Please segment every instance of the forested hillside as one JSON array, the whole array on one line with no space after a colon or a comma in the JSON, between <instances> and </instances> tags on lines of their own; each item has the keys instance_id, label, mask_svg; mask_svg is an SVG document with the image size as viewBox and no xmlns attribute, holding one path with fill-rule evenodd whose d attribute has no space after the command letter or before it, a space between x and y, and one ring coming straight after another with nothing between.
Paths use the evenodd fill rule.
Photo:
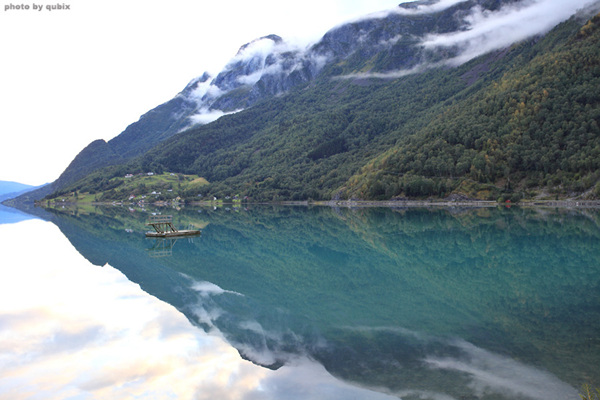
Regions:
<instances>
[{"instance_id":1,"label":"forested hillside","mask_svg":"<svg viewBox=\"0 0 600 400\"><path fill-rule=\"evenodd\" d=\"M549 198L582 196L588 198L599 198L600 116L598 88L600 84L600 17L595 17L585 24L573 17L547 34L480 57L458 67L440 66L393 79L343 75L352 57L325 67L318 78L275 98L268 98L246 110L179 134L132 161L95 172L58 192L101 192L109 186L112 190L101 199L124 199L130 194L111 183L111 179L133 173L166 171L205 177L210 184L176 193L182 197L241 195L254 200L292 200L356 198L371 199L447 197L451 192L482 199L517 199L539 195Z\"/></svg>"},{"instance_id":2,"label":"forested hillside","mask_svg":"<svg viewBox=\"0 0 600 400\"><path fill-rule=\"evenodd\" d=\"M600 17L596 16L566 42L553 49L549 48L553 39L566 30L566 26L560 28L542 43L533 49L538 53L531 61L512 69L477 93L448 107L415 135L408 137L366 166L351 180L350 190L352 194L374 198L388 198L402 193L410 196L437 195L454 188L464 179L495 185L509 191L516 189L523 191L545 189L560 195L578 194L594 189L587 196L596 197L600 196L600 188L597 184L600 177L600 49Z\"/></svg>"}]
</instances>

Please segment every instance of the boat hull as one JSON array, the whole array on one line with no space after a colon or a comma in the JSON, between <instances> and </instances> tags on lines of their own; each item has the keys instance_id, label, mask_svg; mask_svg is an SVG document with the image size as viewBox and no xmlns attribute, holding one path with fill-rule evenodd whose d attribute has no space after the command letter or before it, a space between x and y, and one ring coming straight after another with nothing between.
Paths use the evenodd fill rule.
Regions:
<instances>
[{"instance_id":1,"label":"boat hull","mask_svg":"<svg viewBox=\"0 0 600 400\"><path fill-rule=\"evenodd\" d=\"M193 236L200 235L202 231L196 230L179 230L181 231L169 232L146 232L146 237L158 237L165 238L170 237Z\"/></svg>"}]
</instances>

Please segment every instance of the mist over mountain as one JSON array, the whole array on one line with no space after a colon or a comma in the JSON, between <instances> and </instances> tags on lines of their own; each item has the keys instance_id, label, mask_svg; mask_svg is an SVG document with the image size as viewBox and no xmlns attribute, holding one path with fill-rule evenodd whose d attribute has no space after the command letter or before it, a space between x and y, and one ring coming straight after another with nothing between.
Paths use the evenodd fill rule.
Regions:
<instances>
[{"instance_id":1,"label":"mist over mountain","mask_svg":"<svg viewBox=\"0 0 600 400\"><path fill-rule=\"evenodd\" d=\"M195 78L174 98L143 115L118 136L107 142L100 140L89 145L42 196L73 187L79 180L102 168L126 164L128 169L167 168L180 172L192 172L204 176L212 182L230 179L255 165L230 146L242 146L263 128L280 138L285 132L283 119L299 120L299 114L277 112L279 133L273 125L257 123L256 114L242 112L260 106L265 110L273 110L287 103L314 101L312 114L329 107L327 96L320 96L319 88L331 93L347 91L363 102L383 102L376 95L384 90L415 90L412 94L406 92L407 99L422 95L423 86L438 80L438 103L418 104L424 99L416 99L413 111L409 106L395 112L406 112L423 117L426 109L430 111L456 96L463 98L470 93L460 92L475 83L497 78L517 62L527 64L542 47L525 56L517 51L526 52L531 49L515 50L514 44L536 38L527 45L531 46L560 23L579 13L572 23L582 24L600 9L598 1L586 0L567 2L555 0L427 0L400 4L397 8L372 14L333 28L317 42L305 48L300 48L273 34L252 41L244 45L217 76L204 73ZM323 163L334 154L348 153L354 166L332 183L338 187L318 188L316 197L330 197L357 171L358 164L366 165L370 158L389 149L405 134L391 132L400 121L391 122L382 114L377 122L363 117L361 130L376 131L389 136L380 142L362 141L348 133L341 135L352 121L341 122L343 126L316 135L307 144L313 153L303 153L304 160ZM221 142L218 147L192 143L184 137L202 135L202 125L207 127L207 140ZM479 63L480 67L471 68L468 85L464 85L464 71L458 74L458 69L487 55L492 57ZM242 124L246 132L229 135L230 147L222 142L228 135L226 125L230 126ZM352 99L337 99L338 110L333 113L353 117L344 109ZM304 129L294 130L295 139L315 130L305 117ZM251 181L260 181L278 173L255 170ZM319 173L326 175L348 160L334 160ZM186 150L176 155L169 148L182 141ZM228 115L236 117L211 128L216 120ZM254 143L254 153L264 148L264 144ZM426 83L418 83L425 73L430 73ZM576 30L562 32L561 41ZM161 154L170 156L181 159L166 161ZM217 152L228 153L226 158L216 157ZM332 120L330 115L320 115L319 119ZM421 121L413 128L423 128ZM224 169L230 172L215 173Z\"/></svg>"}]
</instances>

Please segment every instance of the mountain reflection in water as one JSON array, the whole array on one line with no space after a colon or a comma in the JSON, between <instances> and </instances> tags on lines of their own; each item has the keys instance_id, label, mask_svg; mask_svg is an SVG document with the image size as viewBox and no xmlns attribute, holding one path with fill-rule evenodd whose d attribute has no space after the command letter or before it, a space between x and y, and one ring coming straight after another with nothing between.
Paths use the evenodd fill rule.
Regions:
<instances>
[{"instance_id":1,"label":"mountain reflection in water","mask_svg":"<svg viewBox=\"0 0 600 400\"><path fill-rule=\"evenodd\" d=\"M204 332L224 339L246 360L288 378L278 381L278 388L298 383L298 375L289 372L291 367L321 376L321 367L340 380L345 390L361 390L359 397L375 396L444 399L459 398L561 399L578 398L577 389L584 383L599 384L600 333L600 237L598 212L538 211L515 209L451 210L332 209L326 208L258 207L237 212L223 210L189 209L168 212L180 226L203 227L202 237L170 241L143 238L145 214L118 208L102 208L91 214L83 211L46 213L41 216L55 223L80 253L95 265L115 267L149 294L175 307ZM310 398L296 393L293 398Z\"/></svg>"}]
</instances>

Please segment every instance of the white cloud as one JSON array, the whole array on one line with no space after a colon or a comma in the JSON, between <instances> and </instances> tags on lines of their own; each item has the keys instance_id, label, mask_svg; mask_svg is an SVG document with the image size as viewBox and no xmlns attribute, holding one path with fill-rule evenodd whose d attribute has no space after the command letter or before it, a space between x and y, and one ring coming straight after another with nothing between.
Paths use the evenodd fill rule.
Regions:
<instances>
[{"instance_id":1,"label":"white cloud","mask_svg":"<svg viewBox=\"0 0 600 400\"><path fill-rule=\"evenodd\" d=\"M345 75L337 79L394 79L421 72L426 69L442 66L442 64L459 65L476 57L494 50L505 48L517 42L536 35L546 33L559 23L569 18L578 11L598 1L596 0L581 0L566 2L562 0L530 0L508 6L496 11L485 10L480 7L474 7L471 14L465 18L466 29L453 33L428 35L423 41L423 47L433 50L440 47L457 47L459 55L443 63L423 64L410 69L371 73L367 72ZM401 7L383 12L372 14L370 16L385 17L391 12L402 14L428 13L442 10L465 0L443 0L438 3L406 9ZM398 36L389 40L391 45L401 38Z\"/></svg>"},{"instance_id":2,"label":"white cloud","mask_svg":"<svg viewBox=\"0 0 600 400\"><path fill-rule=\"evenodd\" d=\"M0 97L2 144L0 151L0 180L17 181L36 185L55 180L77 153L95 139L112 139L146 112L176 95L191 78L205 71L219 72L244 42L270 34L277 34L298 49L317 40L329 29L346 21L358 19L373 11L387 10L381 13L370 14L370 18L391 13L421 13L457 4L459 0L443 0L433 6L407 10L397 6L399 0L377 0L362 2L306 0L302 3L273 0L242 1L228 0L211 1L177 0L166 5L159 0L71 0L71 10L61 13L14 11L10 12L0 9L0 37L11 38L0 42L3 65L0 77ZM544 30L567 17L580 7L590 4L592 0L535 0L522 14L513 9L497 13L498 23L485 13L473 14L471 30L457 35L429 37L426 42L429 47L458 45L464 48L459 62ZM496 34L490 29L494 24L503 22ZM218 88L209 86L207 93Z\"/></svg>"},{"instance_id":3,"label":"white cloud","mask_svg":"<svg viewBox=\"0 0 600 400\"><path fill-rule=\"evenodd\" d=\"M277 74L283 71L283 67L280 63L276 63L265 67L264 65L258 70L250 74L238 77L237 81L243 84L251 86L255 84L265 75L273 74Z\"/></svg>"},{"instance_id":4,"label":"white cloud","mask_svg":"<svg viewBox=\"0 0 600 400\"><path fill-rule=\"evenodd\" d=\"M220 331L208 334L194 326L175 308L146 293L109 264L102 267L91 265L53 224L38 219L11 225L0 225L0 238L4 244L3 261L11 270L0 282L0 398L21 399L101 398L106 399L162 398L195 399L279 399L283 398L328 399L354 398L380 400L409 397L450 400L447 394L406 389L390 394L377 392L383 388L365 388L333 377L322 365L301 355L289 358L289 364L275 371L255 366L240 358L237 350L224 341ZM576 390L549 373L477 347L464 341L448 341L395 326L347 328L368 331L384 331L426 343L438 343L435 353L424 360L433 370L442 370L468 378L473 396L491 393L545 400L578 398ZM210 324L223 310L212 314L208 303L212 296L237 295L209 282L189 282L198 293L198 306L207 313L201 321ZM254 321L240 326L276 341L282 339L276 332L266 332ZM59 262L48 261L51 253ZM31 251L30 243L36 243L36 251ZM276 359L264 354L266 362ZM22 241L23 235L28 235L30 241Z\"/></svg>"},{"instance_id":5,"label":"white cloud","mask_svg":"<svg viewBox=\"0 0 600 400\"><path fill-rule=\"evenodd\" d=\"M403 36L400 34L397 35L387 40L384 40L380 41L379 45L386 47L388 47L392 46L402 39Z\"/></svg>"},{"instance_id":6,"label":"white cloud","mask_svg":"<svg viewBox=\"0 0 600 400\"><path fill-rule=\"evenodd\" d=\"M457 4L464 2L468 0L441 0L435 3L429 4L417 5L413 7L400 7L394 10L400 14L423 14L437 12L442 11L451 7Z\"/></svg>"},{"instance_id":7,"label":"white cloud","mask_svg":"<svg viewBox=\"0 0 600 400\"><path fill-rule=\"evenodd\" d=\"M216 120L225 115L234 114L243 110L237 110L230 112L226 112L219 110L200 109L197 113L190 117L194 125L195 124L207 124Z\"/></svg>"},{"instance_id":8,"label":"white cloud","mask_svg":"<svg viewBox=\"0 0 600 400\"><path fill-rule=\"evenodd\" d=\"M493 12L484 10L478 7L474 8L472 13L466 20L468 29L455 33L427 36L423 43L425 47L432 49L439 47L452 47L456 46L460 48L460 54L450 62L454 64L460 64L485 53L507 47L514 43L536 35L545 33L561 22L567 19L580 9L594 2L596 0L579 0L575 1L553 0L533 0L506 7Z\"/></svg>"},{"instance_id":9,"label":"white cloud","mask_svg":"<svg viewBox=\"0 0 600 400\"><path fill-rule=\"evenodd\" d=\"M442 11L455 5L466 1L468 0L441 0L438 2L434 3L427 5L428 4L418 5L409 5L414 1L400 1L399 4L406 3L408 6L397 6L379 11L360 16L354 19L353 22L370 19L378 19L385 18L391 14L410 15L414 15L425 14Z\"/></svg>"},{"instance_id":10,"label":"white cloud","mask_svg":"<svg viewBox=\"0 0 600 400\"><path fill-rule=\"evenodd\" d=\"M247 75L239 76L236 80L240 83L244 85L248 85L251 86L255 84L259 81L263 74L263 70L261 69L257 71Z\"/></svg>"},{"instance_id":11,"label":"white cloud","mask_svg":"<svg viewBox=\"0 0 600 400\"><path fill-rule=\"evenodd\" d=\"M490 392L513 397L525 396L530 399L541 400L560 400L577 398L577 392L574 388L547 372L525 365L506 357L489 352L464 341L457 341L453 344L464 353L462 357L430 357L425 360L432 368L453 371L466 374L471 380L470 385L476 397L481 397Z\"/></svg>"},{"instance_id":12,"label":"white cloud","mask_svg":"<svg viewBox=\"0 0 600 400\"><path fill-rule=\"evenodd\" d=\"M395 79L403 77L409 75L421 72L427 67L420 65L410 69L400 70L396 70L384 72L374 72L356 73L344 75L336 77L336 79Z\"/></svg>"},{"instance_id":13,"label":"white cloud","mask_svg":"<svg viewBox=\"0 0 600 400\"><path fill-rule=\"evenodd\" d=\"M242 296L242 294L235 292L223 289L217 285L210 282L204 281L200 282L192 281L191 288L199 293L203 297L222 294L226 293L238 295Z\"/></svg>"},{"instance_id":14,"label":"white cloud","mask_svg":"<svg viewBox=\"0 0 600 400\"><path fill-rule=\"evenodd\" d=\"M243 378L256 386L263 375L261 370L245 368L249 363L241 360L237 352L217 336L210 336L192 326L186 318L171 306L144 292L117 270L108 265L101 267L92 265L80 255L53 224L38 220L32 220L9 226L0 224L0 238L10 251L4 253L6 265L12 265L14 270L0 281L0 321L2 325L0 345L0 398L21 399L109 398L128 399L151 395L155 398L193 398L201 383L224 386ZM37 241L37 252L28 251L19 238L32 232L45 240ZM60 262L49 262L48 254L60 255Z\"/></svg>"},{"instance_id":15,"label":"white cloud","mask_svg":"<svg viewBox=\"0 0 600 400\"><path fill-rule=\"evenodd\" d=\"M251 42L245 47L239 51L237 55L232 59L231 63L245 60L256 57L266 58L269 54L273 53L275 49L278 45L274 40L267 38L260 38L262 39L255 40Z\"/></svg>"},{"instance_id":16,"label":"white cloud","mask_svg":"<svg viewBox=\"0 0 600 400\"><path fill-rule=\"evenodd\" d=\"M218 97L223 92L219 88L212 84L212 78L204 82L200 82L196 83L195 89L191 91L189 97L197 101L201 99L206 95L213 97Z\"/></svg>"},{"instance_id":17,"label":"white cloud","mask_svg":"<svg viewBox=\"0 0 600 400\"><path fill-rule=\"evenodd\" d=\"M177 0L167 3L157 0L70 0L70 11L59 12L4 11L4 6L0 10L0 37L11 39L0 41L0 52L3 61L0 77L0 97L2 144L0 148L0 180L14 181L37 185L54 180L83 148L96 139L110 140L149 110L174 97L191 79L205 71L218 73L243 43L270 34L278 34L288 42L304 45L317 40L331 27L347 19L397 4L395 0L377 0L362 2L307 0L301 3L276 0L258 0L254 1L224 0L215 1Z\"/></svg>"}]
</instances>

